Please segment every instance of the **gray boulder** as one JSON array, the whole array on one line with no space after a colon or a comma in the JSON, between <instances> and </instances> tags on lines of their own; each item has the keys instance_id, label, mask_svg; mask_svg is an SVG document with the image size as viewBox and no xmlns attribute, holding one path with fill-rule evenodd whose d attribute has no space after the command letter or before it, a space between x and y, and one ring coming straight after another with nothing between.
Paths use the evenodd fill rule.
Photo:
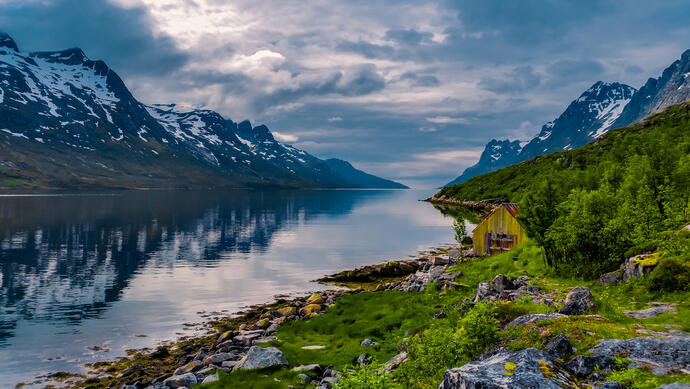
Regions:
<instances>
[{"instance_id":1,"label":"gray boulder","mask_svg":"<svg viewBox=\"0 0 690 389\"><path fill-rule=\"evenodd\" d=\"M529 324L533 324L539 321L546 320L555 319L566 315L559 313L549 313L547 314L529 314L521 316L517 318L510 322L507 326L520 326Z\"/></svg>"},{"instance_id":2,"label":"gray boulder","mask_svg":"<svg viewBox=\"0 0 690 389\"><path fill-rule=\"evenodd\" d=\"M431 264L434 266L440 266L447 265L450 263L450 259L446 256L434 256L431 260Z\"/></svg>"},{"instance_id":3,"label":"gray boulder","mask_svg":"<svg viewBox=\"0 0 690 389\"><path fill-rule=\"evenodd\" d=\"M220 365L223 361L229 360L233 358L234 354L223 352L222 352L208 356L204 359L204 364L208 365L212 364L216 365Z\"/></svg>"},{"instance_id":4,"label":"gray boulder","mask_svg":"<svg viewBox=\"0 0 690 389\"><path fill-rule=\"evenodd\" d=\"M179 375L174 375L168 378L163 381L164 385L165 385L173 389L185 387L188 388L193 386L197 384L197 379L195 374L191 373L187 373Z\"/></svg>"},{"instance_id":5,"label":"gray boulder","mask_svg":"<svg viewBox=\"0 0 690 389\"><path fill-rule=\"evenodd\" d=\"M514 283L502 274L497 274L493 279L491 283L493 290L500 294L505 291L515 289Z\"/></svg>"},{"instance_id":6,"label":"gray boulder","mask_svg":"<svg viewBox=\"0 0 690 389\"><path fill-rule=\"evenodd\" d=\"M408 360L408 357L407 352L403 351L396 355L391 358L386 362L385 367L386 372L391 372L395 370Z\"/></svg>"},{"instance_id":7,"label":"gray boulder","mask_svg":"<svg viewBox=\"0 0 690 389\"><path fill-rule=\"evenodd\" d=\"M686 383L682 383L676 382L677 383L673 383L660 386L656 389L690 389L690 384Z\"/></svg>"},{"instance_id":8,"label":"gray boulder","mask_svg":"<svg viewBox=\"0 0 690 389\"><path fill-rule=\"evenodd\" d=\"M632 317L640 319L647 318L652 318L657 316L662 313L670 312L675 313L677 312L675 308L669 305L665 304L658 304L649 308L637 311L624 311L624 314L629 317Z\"/></svg>"},{"instance_id":9,"label":"gray boulder","mask_svg":"<svg viewBox=\"0 0 690 389\"><path fill-rule=\"evenodd\" d=\"M599 279L599 285L617 284L621 282L621 278L620 273L618 270L602 274Z\"/></svg>"},{"instance_id":10,"label":"gray boulder","mask_svg":"<svg viewBox=\"0 0 690 389\"><path fill-rule=\"evenodd\" d=\"M452 260L456 260L459 258L460 254L459 250L457 249L452 249L447 252L448 257Z\"/></svg>"},{"instance_id":11,"label":"gray boulder","mask_svg":"<svg viewBox=\"0 0 690 389\"><path fill-rule=\"evenodd\" d=\"M477 286L476 293L472 301L474 303L485 300L485 299L491 295L491 285L487 282L480 282Z\"/></svg>"},{"instance_id":12,"label":"gray boulder","mask_svg":"<svg viewBox=\"0 0 690 389\"><path fill-rule=\"evenodd\" d=\"M202 383L208 383L217 381L219 378L217 373L215 374L213 374L209 375L203 379Z\"/></svg>"},{"instance_id":13,"label":"gray boulder","mask_svg":"<svg viewBox=\"0 0 690 389\"><path fill-rule=\"evenodd\" d=\"M559 335L548 343L546 347L546 352L555 358L566 358L573 353L573 349L570 342L568 336L561 332Z\"/></svg>"},{"instance_id":14,"label":"gray boulder","mask_svg":"<svg viewBox=\"0 0 690 389\"><path fill-rule=\"evenodd\" d=\"M653 270L654 266L643 266L639 264L634 263L639 259L650 255L652 253L646 253L629 258L624 262L623 269L623 281L626 281L632 278L639 278Z\"/></svg>"},{"instance_id":15,"label":"gray boulder","mask_svg":"<svg viewBox=\"0 0 690 389\"><path fill-rule=\"evenodd\" d=\"M555 365L549 355L539 349L529 348L517 352L509 351L503 351L483 360L471 362L459 368L447 370L444 375L444 379L438 389L501 389L524 388L562 389L564 387L575 387L575 378L566 371L562 370ZM515 368L511 371L506 370L506 363L515 363Z\"/></svg>"},{"instance_id":16,"label":"gray boulder","mask_svg":"<svg viewBox=\"0 0 690 389\"><path fill-rule=\"evenodd\" d=\"M567 362L564 366L567 369L579 378L584 378L592 374L597 367L604 371L610 371L615 364L615 360L608 356L594 356L596 357L580 355Z\"/></svg>"},{"instance_id":17,"label":"gray boulder","mask_svg":"<svg viewBox=\"0 0 690 389\"><path fill-rule=\"evenodd\" d=\"M280 365L288 365L288 362L281 351L274 347L268 347L264 348L255 346L252 346L247 353L238 363L235 367L235 369L248 369L263 368Z\"/></svg>"},{"instance_id":18,"label":"gray boulder","mask_svg":"<svg viewBox=\"0 0 690 389\"><path fill-rule=\"evenodd\" d=\"M367 346L374 346L378 345L378 342L376 342L370 339L366 338L360 344L360 345Z\"/></svg>"},{"instance_id":19,"label":"gray boulder","mask_svg":"<svg viewBox=\"0 0 690 389\"><path fill-rule=\"evenodd\" d=\"M669 337L638 337L625 340L615 339L607 339L603 340L596 346L589 350L589 355L598 356L624 357L640 364L645 365L649 365L654 368L690 370L690 337L684 336L671 336Z\"/></svg>"},{"instance_id":20,"label":"gray boulder","mask_svg":"<svg viewBox=\"0 0 690 389\"><path fill-rule=\"evenodd\" d=\"M604 382L598 383L593 386L596 389L625 389L623 385L620 383L616 381L608 381Z\"/></svg>"},{"instance_id":21,"label":"gray boulder","mask_svg":"<svg viewBox=\"0 0 690 389\"><path fill-rule=\"evenodd\" d=\"M576 287L567 294L563 309L559 312L566 315L582 315L594 310L594 299L589 289L585 287Z\"/></svg>"}]
</instances>

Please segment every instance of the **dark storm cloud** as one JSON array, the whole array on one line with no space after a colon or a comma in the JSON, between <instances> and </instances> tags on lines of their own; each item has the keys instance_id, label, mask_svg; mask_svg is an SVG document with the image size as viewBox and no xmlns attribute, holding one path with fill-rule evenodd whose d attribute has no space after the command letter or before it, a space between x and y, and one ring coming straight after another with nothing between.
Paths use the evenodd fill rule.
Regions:
<instances>
[{"instance_id":1,"label":"dark storm cloud","mask_svg":"<svg viewBox=\"0 0 690 389\"><path fill-rule=\"evenodd\" d=\"M432 75L419 75L414 72L407 72L402 74L400 78L402 80L410 80L413 86L424 87L436 87L440 85L440 82L438 78Z\"/></svg>"},{"instance_id":2,"label":"dark storm cloud","mask_svg":"<svg viewBox=\"0 0 690 389\"><path fill-rule=\"evenodd\" d=\"M541 81L541 77L534 73L534 69L530 66L521 66L515 68L511 71L502 77L482 77L479 83L479 86L484 89L497 93L504 93L508 94L517 93L521 93L529 91L537 87Z\"/></svg>"},{"instance_id":3,"label":"dark storm cloud","mask_svg":"<svg viewBox=\"0 0 690 389\"><path fill-rule=\"evenodd\" d=\"M119 72L130 74L145 74L161 76L174 71L184 65L189 59L189 55L177 49L170 36L154 36L151 30L149 16L145 8L137 7L125 9L105 1L79 0L55 0L38 3L30 1L0 3L0 26L16 40L23 51L51 51L75 47L81 47L90 59L102 59Z\"/></svg>"}]
</instances>

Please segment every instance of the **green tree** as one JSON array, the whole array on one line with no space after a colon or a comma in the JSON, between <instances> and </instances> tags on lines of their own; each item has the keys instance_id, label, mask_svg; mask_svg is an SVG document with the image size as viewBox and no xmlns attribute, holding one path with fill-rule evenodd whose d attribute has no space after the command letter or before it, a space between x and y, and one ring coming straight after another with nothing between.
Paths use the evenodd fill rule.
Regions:
<instances>
[{"instance_id":1,"label":"green tree","mask_svg":"<svg viewBox=\"0 0 690 389\"><path fill-rule=\"evenodd\" d=\"M517 218L525 228L528 237L534 240L544 249L546 262L550 266L557 266L556 260L557 258L552 243L547 238L547 232L558 216L558 194L548 179L537 185L534 189L527 194L520 208L521 215Z\"/></svg>"}]
</instances>

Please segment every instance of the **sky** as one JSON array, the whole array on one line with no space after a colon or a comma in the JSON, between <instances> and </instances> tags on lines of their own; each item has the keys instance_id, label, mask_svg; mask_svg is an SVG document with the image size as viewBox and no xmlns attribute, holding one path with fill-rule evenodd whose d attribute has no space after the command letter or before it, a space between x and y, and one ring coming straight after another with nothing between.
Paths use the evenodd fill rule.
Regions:
<instances>
[{"instance_id":1,"label":"sky","mask_svg":"<svg viewBox=\"0 0 690 389\"><path fill-rule=\"evenodd\" d=\"M344 158L362 170L416 187L431 188L445 184L477 161L485 144L493 138L529 139L596 81L622 82L638 88L650 77L656 77L690 46L690 4L686 0L644 1L467 0L425 2L397 0L368 1L146 0L0 0L0 28L12 36L22 51L56 50L80 46L90 59L102 59L121 76L136 98L145 103L177 103L216 110L228 119L267 125L279 139L323 158Z\"/></svg>"}]
</instances>

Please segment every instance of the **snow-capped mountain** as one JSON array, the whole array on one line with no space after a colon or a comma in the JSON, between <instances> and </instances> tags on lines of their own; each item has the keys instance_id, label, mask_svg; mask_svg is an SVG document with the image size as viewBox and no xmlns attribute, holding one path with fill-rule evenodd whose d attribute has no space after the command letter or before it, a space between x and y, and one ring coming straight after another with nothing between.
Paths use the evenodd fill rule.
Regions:
<instances>
[{"instance_id":1,"label":"snow-capped mountain","mask_svg":"<svg viewBox=\"0 0 690 389\"><path fill-rule=\"evenodd\" d=\"M134 98L118 75L102 61L92 61L78 48L52 52L22 53L9 35L0 34L0 188L14 185L41 188L111 187L133 188L190 187L228 187L266 185L301 187L365 187L364 183L347 180L321 160L307 153L276 141L266 126L253 127L247 120L238 124L213 111L180 107L176 105L144 105Z\"/></svg>"},{"instance_id":2,"label":"snow-capped mountain","mask_svg":"<svg viewBox=\"0 0 690 389\"><path fill-rule=\"evenodd\" d=\"M576 100L572 101L563 113L556 119L543 125L540 133L528 142L522 143L508 140L498 141L494 139L487 144L478 162L464 171L462 175L450 182L445 186L461 183L475 176L499 169L520 162L536 156L569 149L579 147L597 138L611 128L633 96L636 90L628 85L617 83L606 83L599 81L580 95Z\"/></svg>"},{"instance_id":3,"label":"snow-capped mountain","mask_svg":"<svg viewBox=\"0 0 690 389\"><path fill-rule=\"evenodd\" d=\"M633 123L651 114L660 112L665 107L690 100L690 50L686 50L681 56L680 60L674 61L669 67L665 69L660 77L656 78L650 78L639 90L634 96L613 125L613 128L623 127Z\"/></svg>"}]
</instances>

